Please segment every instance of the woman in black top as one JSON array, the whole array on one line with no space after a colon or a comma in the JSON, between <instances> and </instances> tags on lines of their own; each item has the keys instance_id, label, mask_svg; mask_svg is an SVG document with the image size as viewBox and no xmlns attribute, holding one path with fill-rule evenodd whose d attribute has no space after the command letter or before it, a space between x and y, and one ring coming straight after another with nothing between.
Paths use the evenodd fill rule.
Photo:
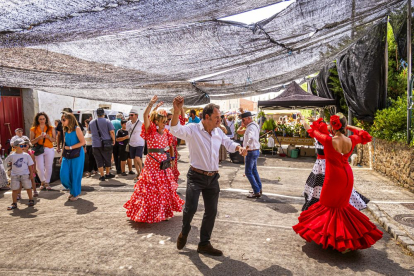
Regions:
<instances>
[{"instance_id":1,"label":"woman in black top","mask_svg":"<svg viewBox=\"0 0 414 276\"><path fill-rule=\"evenodd\" d=\"M119 151L119 161L121 166L122 176L126 176L128 175L125 171L125 165L129 155L129 152L126 151L126 146L128 145L129 141L129 134L127 130L126 129L126 125L127 121L122 119L121 124L122 128L116 132L116 144L118 145ZM132 165L130 168L130 164L128 164L129 168L129 171L132 171Z\"/></svg>"}]
</instances>

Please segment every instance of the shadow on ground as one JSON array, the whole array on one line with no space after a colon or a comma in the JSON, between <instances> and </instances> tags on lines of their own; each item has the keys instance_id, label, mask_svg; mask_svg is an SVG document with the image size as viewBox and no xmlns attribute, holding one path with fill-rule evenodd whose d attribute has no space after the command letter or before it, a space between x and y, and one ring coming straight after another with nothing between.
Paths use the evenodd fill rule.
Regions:
<instances>
[{"instance_id":1,"label":"shadow on ground","mask_svg":"<svg viewBox=\"0 0 414 276\"><path fill-rule=\"evenodd\" d=\"M223 256L219 257L207 256L220 263L211 268L204 263L201 259L198 253L194 250L186 250L179 253L182 255L186 255L203 275L293 275L291 271L277 265L273 265L265 270L260 271L244 262L232 259L229 257Z\"/></svg>"},{"instance_id":2,"label":"shadow on ground","mask_svg":"<svg viewBox=\"0 0 414 276\"><path fill-rule=\"evenodd\" d=\"M319 263L327 264L332 267L336 267L340 269L351 269L355 272L373 271L383 275L414 275L414 267L410 269L402 268L399 264L388 258L387 253L384 251L387 249L379 250L372 247L367 249L354 251L344 254L330 248L325 250L319 245L313 243L307 243L302 247L302 251L307 255L307 257L315 260ZM390 240L389 236L384 236L385 241L387 244Z\"/></svg>"}]
</instances>

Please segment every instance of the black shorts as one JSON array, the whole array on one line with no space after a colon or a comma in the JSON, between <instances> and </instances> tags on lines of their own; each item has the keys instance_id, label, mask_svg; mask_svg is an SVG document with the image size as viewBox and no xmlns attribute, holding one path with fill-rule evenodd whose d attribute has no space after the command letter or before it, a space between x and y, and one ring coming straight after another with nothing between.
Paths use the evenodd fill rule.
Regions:
<instances>
[{"instance_id":1,"label":"black shorts","mask_svg":"<svg viewBox=\"0 0 414 276\"><path fill-rule=\"evenodd\" d=\"M129 146L129 154L131 159L135 159L135 157L139 157L142 158L143 154L143 152L144 146L140 146L136 147Z\"/></svg>"},{"instance_id":2,"label":"black shorts","mask_svg":"<svg viewBox=\"0 0 414 276\"><path fill-rule=\"evenodd\" d=\"M98 168L103 167L111 167L111 164L112 150L108 151L104 151L101 147L93 147L93 154L95 158L96 162Z\"/></svg>"},{"instance_id":3,"label":"black shorts","mask_svg":"<svg viewBox=\"0 0 414 276\"><path fill-rule=\"evenodd\" d=\"M119 146L119 151L118 153L120 162L121 161L126 161L129 157L129 152L126 152L125 149L127 147L123 146Z\"/></svg>"}]
</instances>

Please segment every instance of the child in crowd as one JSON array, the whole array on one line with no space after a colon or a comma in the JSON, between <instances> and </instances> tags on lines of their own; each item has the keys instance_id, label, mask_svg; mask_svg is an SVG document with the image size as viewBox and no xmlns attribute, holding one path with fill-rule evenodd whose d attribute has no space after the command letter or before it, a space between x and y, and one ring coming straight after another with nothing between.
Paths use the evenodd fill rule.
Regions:
<instances>
[{"instance_id":1,"label":"child in crowd","mask_svg":"<svg viewBox=\"0 0 414 276\"><path fill-rule=\"evenodd\" d=\"M36 181L35 183L36 176L35 167L36 169L36 164L35 160L34 151L30 149L31 147L30 139L29 138L24 136L22 139L23 139L25 143L25 147L23 147L23 152L28 153L31 157L34 163L33 169L34 171L32 175L33 175L33 179L31 179L33 194L34 197L38 197L38 193L36 189ZM17 199L18 200L22 199L21 198L21 187L18 194Z\"/></svg>"},{"instance_id":2,"label":"child in crowd","mask_svg":"<svg viewBox=\"0 0 414 276\"><path fill-rule=\"evenodd\" d=\"M12 195L13 203L6 209L12 210L17 208L17 197L22 186L27 192L29 199L29 206L34 206L34 201L32 195L32 182L34 170L33 166L34 162L29 154L24 152L23 149L26 145L24 139L19 138L14 141L12 145L15 151L14 153L10 155L4 160L7 165L10 161L12 163L11 178L11 183Z\"/></svg>"}]
</instances>

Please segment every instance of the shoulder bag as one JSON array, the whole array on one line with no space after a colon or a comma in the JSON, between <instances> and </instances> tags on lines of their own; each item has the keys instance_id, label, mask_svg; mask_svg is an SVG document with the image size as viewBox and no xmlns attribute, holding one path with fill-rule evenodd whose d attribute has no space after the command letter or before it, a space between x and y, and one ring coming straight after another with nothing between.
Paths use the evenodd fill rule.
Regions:
<instances>
[{"instance_id":1,"label":"shoulder bag","mask_svg":"<svg viewBox=\"0 0 414 276\"><path fill-rule=\"evenodd\" d=\"M136 126L138 125L139 121L140 120L138 120L132 130L131 134L128 133L130 137L128 142L125 148L125 151L128 152L129 152L129 146L131 138L132 135L134 131Z\"/></svg>"},{"instance_id":2,"label":"shoulder bag","mask_svg":"<svg viewBox=\"0 0 414 276\"><path fill-rule=\"evenodd\" d=\"M37 143L34 146L33 144L32 150L34 151L34 155L37 156L38 156L44 153L44 145L46 137L45 139L44 137L43 141L42 145L41 145ZM46 126L46 134L48 130L48 126Z\"/></svg>"},{"instance_id":3,"label":"shoulder bag","mask_svg":"<svg viewBox=\"0 0 414 276\"><path fill-rule=\"evenodd\" d=\"M161 162L156 159L150 154L148 153L147 155L151 157L153 159L160 164L160 170L165 170L169 168L171 168L171 161L170 163L171 159L169 158L168 158L165 160Z\"/></svg>"},{"instance_id":4,"label":"shoulder bag","mask_svg":"<svg viewBox=\"0 0 414 276\"><path fill-rule=\"evenodd\" d=\"M113 146L113 142L112 139L103 140L102 137L99 127L98 123L98 119L96 119L96 125L100 139L102 143L102 149L105 151L111 151Z\"/></svg>"},{"instance_id":5,"label":"shoulder bag","mask_svg":"<svg viewBox=\"0 0 414 276\"><path fill-rule=\"evenodd\" d=\"M63 157L67 159L74 159L79 157L80 156L80 152L82 148L83 147L78 147L80 148L71 149L73 150L68 150L64 149L62 154L62 158ZM64 140L64 144L66 147L65 138L65 133L66 135L65 131L63 136ZM76 128L75 129L76 131Z\"/></svg>"}]
</instances>

